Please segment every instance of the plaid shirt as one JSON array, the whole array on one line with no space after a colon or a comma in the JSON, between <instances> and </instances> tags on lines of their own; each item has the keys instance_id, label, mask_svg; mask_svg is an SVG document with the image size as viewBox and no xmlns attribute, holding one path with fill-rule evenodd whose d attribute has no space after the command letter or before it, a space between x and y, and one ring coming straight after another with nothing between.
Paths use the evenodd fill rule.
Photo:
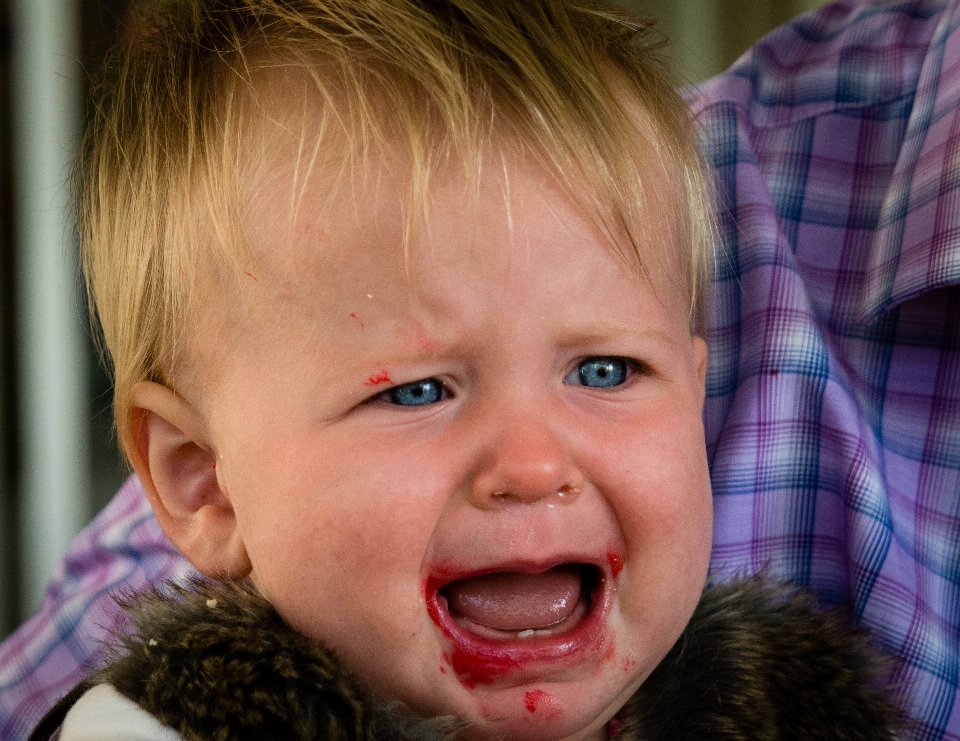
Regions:
<instances>
[{"instance_id":1,"label":"plaid shirt","mask_svg":"<svg viewBox=\"0 0 960 741\"><path fill-rule=\"evenodd\" d=\"M907 707L918 722L911 734L915 739L960 739L958 668L960 653L960 102L960 0L839 3L804 17L766 37L725 74L691 96L719 182L721 247L717 256L709 340L711 351L705 419L715 498L714 567L752 572L762 568L822 591L829 600L850 602L860 622L904 659L895 678Z\"/></svg>"},{"instance_id":2,"label":"plaid shirt","mask_svg":"<svg viewBox=\"0 0 960 741\"><path fill-rule=\"evenodd\" d=\"M722 572L763 570L820 589L830 601L850 601L861 622L904 659L896 678L917 722L913 738L960 740L960 704L957 700L960 651L960 138L960 0L832 5L772 33L724 75L691 96L719 179L720 226L725 242L718 255L709 332L711 356L705 417L716 504L714 566ZM185 574L189 568L163 537L136 481L131 481L78 540L53 583L41 612L0 647L0 739L22 740L41 713L83 675L115 617L107 592Z\"/></svg>"}]
</instances>

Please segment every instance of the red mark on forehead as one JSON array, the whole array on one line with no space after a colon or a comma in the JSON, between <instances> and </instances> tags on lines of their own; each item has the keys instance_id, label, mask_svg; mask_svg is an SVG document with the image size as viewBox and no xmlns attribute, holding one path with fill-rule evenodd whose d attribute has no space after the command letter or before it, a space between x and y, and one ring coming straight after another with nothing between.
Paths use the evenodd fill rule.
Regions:
<instances>
[{"instance_id":1,"label":"red mark on forehead","mask_svg":"<svg viewBox=\"0 0 960 741\"><path fill-rule=\"evenodd\" d=\"M392 382L387 371L384 370L377 374L370 376L366 382L365 380L365 385L372 386L380 385L386 383L392 383Z\"/></svg>"},{"instance_id":2,"label":"red mark on forehead","mask_svg":"<svg viewBox=\"0 0 960 741\"><path fill-rule=\"evenodd\" d=\"M365 327L365 323L359 319L356 313L354 312L353 312L350 314L351 318L352 318L358 322L361 328Z\"/></svg>"},{"instance_id":3,"label":"red mark on forehead","mask_svg":"<svg viewBox=\"0 0 960 741\"><path fill-rule=\"evenodd\" d=\"M611 573L614 579L618 576L622 569L624 562L623 556L612 550L606 555L611 568Z\"/></svg>"},{"instance_id":4,"label":"red mark on forehead","mask_svg":"<svg viewBox=\"0 0 960 741\"><path fill-rule=\"evenodd\" d=\"M251 273L248 271L244 271L245 274L256 282L259 282L257 278Z\"/></svg>"}]
</instances>

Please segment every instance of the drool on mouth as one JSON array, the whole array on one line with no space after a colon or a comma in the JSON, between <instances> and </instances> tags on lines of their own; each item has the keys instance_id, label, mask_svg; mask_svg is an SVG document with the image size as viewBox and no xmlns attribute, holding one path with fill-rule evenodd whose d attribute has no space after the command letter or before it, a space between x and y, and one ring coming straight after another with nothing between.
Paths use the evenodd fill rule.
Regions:
<instances>
[{"instance_id":1,"label":"drool on mouth","mask_svg":"<svg viewBox=\"0 0 960 741\"><path fill-rule=\"evenodd\" d=\"M453 651L447 658L462 682L469 687L516 675L524 679L580 662L583 652L595 650L603 640L603 628L610 598L606 588L607 580L599 567L590 564L564 563L537 572L504 570L481 573L458 578L430 577L425 585L427 608L432 619L453 644Z\"/></svg>"}]
</instances>

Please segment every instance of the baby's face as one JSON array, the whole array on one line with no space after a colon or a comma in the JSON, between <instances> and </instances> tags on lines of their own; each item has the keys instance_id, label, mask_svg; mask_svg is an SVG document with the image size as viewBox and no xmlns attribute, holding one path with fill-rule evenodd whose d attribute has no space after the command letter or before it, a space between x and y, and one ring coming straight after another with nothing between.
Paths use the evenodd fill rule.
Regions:
<instances>
[{"instance_id":1,"label":"baby's face","mask_svg":"<svg viewBox=\"0 0 960 741\"><path fill-rule=\"evenodd\" d=\"M331 647L380 699L402 701L423 714L457 714L473 723L473 736L513 739L603 738L605 725L667 652L691 615L705 580L711 537L711 500L701 421L706 347L689 333L685 303L676 287L653 286L618 257L574 207L535 173L515 165L506 196L501 176L486 175L478 207L456 177L433 187L428 219L404 255L400 199L385 177L342 188L328 209L321 182L306 190L291 233L286 200L272 205L268 187L255 196L257 218L247 231L260 262L243 279L242 295L229 307L231 343L211 341L207 361L219 366L203 405L217 459L217 476L233 507L256 585L293 626ZM651 243L673 251L667 229L651 224Z\"/></svg>"}]
</instances>

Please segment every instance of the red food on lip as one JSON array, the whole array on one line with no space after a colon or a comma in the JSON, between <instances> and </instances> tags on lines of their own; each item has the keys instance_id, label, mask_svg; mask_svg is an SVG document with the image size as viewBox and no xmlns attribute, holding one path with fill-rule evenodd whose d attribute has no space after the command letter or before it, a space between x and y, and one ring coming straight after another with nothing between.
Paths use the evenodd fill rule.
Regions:
<instances>
[{"instance_id":1,"label":"red food on lip","mask_svg":"<svg viewBox=\"0 0 960 741\"><path fill-rule=\"evenodd\" d=\"M619 574L623 566L624 562L623 556L618 553L618 552L611 550L608 554L607 558L611 568L611 574L613 578L616 578Z\"/></svg>"},{"instance_id":2,"label":"red food on lip","mask_svg":"<svg viewBox=\"0 0 960 741\"><path fill-rule=\"evenodd\" d=\"M450 663L462 683L469 688L476 687L477 683L488 684L502 677L507 676L522 668L522 663L512 656L501 652L473 652L458 650L450 657Z\"/></svg>"},{"instance_id":3,"label":"red food on lip","mask_svg":"<svg viewBox=\"0 0 960 741\"><path fill-rule=\"evenodd\" d=\"M583 575L580 566L565 564L537 574L514 572L497 572L455 581L445 586L442 591L452 615L462 617L480 625L504 631L517 631L544 629L563 621L573 613L582 597Z\"/></svg>"},{"instance_id":4,"label":"red food on lip","mask_svg":"<svg viewBox=\"0 0 960 741\"><path fill-rule=\"evenodd\" d=\"M537 572L541 575L556 568L578 574L580 597L569 616L550 626L550 630L528 636L519 636L523 631L505 631L480 624L451 610L448 597L456 588L450 586L494 573L530 575L531 570L483 572L470 576L457 569L438 565L422 584L428 615L451 642L445 658L462 684L468 688L523 676L532 681L546 673L553 673L584 662L594 662L599 657L606 633L605 628L610 605L610 592L604 586L607 581L600 569L590 564L568 561L563 565Z\"/></svg>"}]
</instances>

